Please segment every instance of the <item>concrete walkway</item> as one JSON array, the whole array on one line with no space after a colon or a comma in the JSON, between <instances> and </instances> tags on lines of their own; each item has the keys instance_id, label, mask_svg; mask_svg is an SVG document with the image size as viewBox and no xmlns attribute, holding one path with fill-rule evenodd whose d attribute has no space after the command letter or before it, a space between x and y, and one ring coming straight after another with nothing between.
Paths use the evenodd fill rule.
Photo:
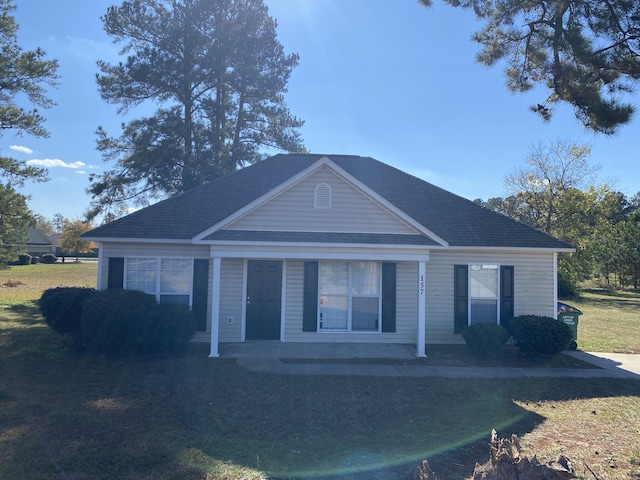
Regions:
<instances>
[{"instance_id":1,"label":"concrete walkway","mask_svg":"<svg viewBox=\"0 0 640 480\"><path fill-rule=\"evenodd\" d=\"M476 378L562 377L571 378L627 378L640 380L640 355L597 353L574 351L564 353L580 360L592 364L598 368L586 369L498 367L451 367L404 364L397 359L414 359L415 348L408 345L356 345L308 344L258 343L248 344L228 344L221 348L221 357L235 358L238 365L255 372L288 375L339 375L405 377ZM348 358L394 359L395 361L375 363L349 363ZM282 359L334 359L332 363L281 361ZM345 363L341 363L337 359L345 359Z\"/></svg>"}]
</instances>

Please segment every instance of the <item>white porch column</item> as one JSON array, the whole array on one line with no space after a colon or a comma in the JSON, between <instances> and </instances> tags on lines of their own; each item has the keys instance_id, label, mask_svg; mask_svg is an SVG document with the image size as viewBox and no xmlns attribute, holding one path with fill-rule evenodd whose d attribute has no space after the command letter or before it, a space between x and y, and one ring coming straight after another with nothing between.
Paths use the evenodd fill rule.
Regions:
<instances>
[{"instance_id":1,"label":"white porch column","mask_svg":"<svg viewBox=\"0 0 640 480\"><path fill-rule=\"evenodd\" d=\"M420 260L418 263L418 320L417 343L416 357L426 357L425 350L425 334L426 328L425 309L426 287L426 262Z\"/></svg>"},{"instance_id":2,"label":"white porch column","mask_svg":"<svg viewBox=\"0 0 640 480\"><path fill-rule=\"evenodd\" d=\"M213 259L213 274L212 297L211 337L210 353L209 357L219 357L219 353L218 349L219 345L219 319L220 297L220 282L221 258L217 257Z\"/></svg>"}]
</instances>

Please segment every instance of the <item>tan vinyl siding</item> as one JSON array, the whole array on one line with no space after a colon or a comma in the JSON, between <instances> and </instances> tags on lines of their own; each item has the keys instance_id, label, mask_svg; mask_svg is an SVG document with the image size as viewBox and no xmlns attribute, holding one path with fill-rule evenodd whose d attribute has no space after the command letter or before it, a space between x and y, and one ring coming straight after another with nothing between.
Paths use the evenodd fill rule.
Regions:
<instances>
[{"instance_id":1,"label":"tan vinyl siding","mask_svg":"<svg viewBox=\"0 0 640 480\"><path fill-rule=\"evenodd\" d=\"M332 333L302 332L303 291L304 261L287 261L286 274L286 295L285 304L286 310L285 333L284 342L319 342L342 343L412 343L416 342L417 324L417 290L415 286L417 278L417 264L397 263L397 290L396 333L360 333L356 332Z\"/></svg>"},{"instance_id":2,"label":"tan vinyl siding","mask_svg":"<svg viewBox=\"0 0 640 480\"><path fill-rule=\"evenodd\" d=\"M306 178L278 195L248 214L224 228L234 230L330 232L416 234L412 228L351 185L324 168ZM314 194L316 186L321 183L331 186L332 207L328 209L314 209Z\"/></svg>"},{"instance_id":3,"label":"tan vinyl siding","mask_svg":"<svg viewBox=\"0 0 640 480\"><path fill-rule=\"evenodd\" d=\"M441 343L463 343L461 336L453 334L453 265L459 264L482 263L514 266L514 288L515 300L514 315L531 314L553 316L555 312L554 297L554 286L553 253L486 253L433 251L430 260L426 265L426 343L436 344Z\"/></svg>"},{"instance_id":4,"label":"tan vinyl siding","mask_svg":"<svg viewBox=\"0 0 640 480\"><path fill-rule=\"evenodd\" d=\"M417 262L406 262L402 263L397 263L396 288L396 333L395 335L403 339L402 343L415 343L417 337L418 303L418 266Z\"/></svg>"},{"instance_id":5,"label":"tan vinyl siding","mask_svg":"<svg viewBox=\"0 0 640 480\"><path fill-rule=\"evenodd\" d=\"M244 259L221 259L221 273L219 323L219 342L240 342L242 337L243 311L244 271ZM228 317L232 317L232 323L228 323Z\"/></svg>"}]
</instances>

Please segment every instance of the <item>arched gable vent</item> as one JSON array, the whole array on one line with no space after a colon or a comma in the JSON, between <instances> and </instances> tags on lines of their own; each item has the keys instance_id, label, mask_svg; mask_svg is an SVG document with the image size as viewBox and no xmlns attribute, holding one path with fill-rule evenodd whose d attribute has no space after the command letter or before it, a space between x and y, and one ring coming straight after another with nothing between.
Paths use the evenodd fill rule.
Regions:
<instances>
[{"instance_id":1,"label":"arched gable vent","mask_svg":"<svg viewBox=\"0 0 640 480\"><path fill-rule=\"evenodd\" d=\"M330 209L332 205L332 191L330 185L325 183L321 183L316 186L314 192L314 209Z\"/></svg>"}]
</instances>

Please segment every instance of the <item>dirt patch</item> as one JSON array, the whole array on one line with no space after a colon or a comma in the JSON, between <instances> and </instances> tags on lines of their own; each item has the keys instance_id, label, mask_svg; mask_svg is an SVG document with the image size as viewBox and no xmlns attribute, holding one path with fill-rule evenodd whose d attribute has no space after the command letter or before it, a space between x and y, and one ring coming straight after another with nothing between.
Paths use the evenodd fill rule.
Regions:
<instances>
[{"instance_id":1,"label":"dirt patch","mask_svg":"<svg viewBox=\"0 0 640 480\"><path fill-rule=\"evenodd\" d=\"M489 461L482 465L476 463L471 480L568 480L577 478L570 459L561 454L555 461L541 464L534 455L531 459L523 454L520 445L520 440L516 435L512 435L510 439L499 438L494 429L492 433L489 451ZM432 471L426 459L405 480L443 480Z\"/></svg>"},{"instance_id":2,"label":"dirt patch","mask_svg":"<svg viewBox=\"0 0 640 480\"><path fill-rule=\"evenodd\" d=\"M0 285L6 288L15 288L26 284L20 281L9 280Z\"/></svg>"}]
</instances>

